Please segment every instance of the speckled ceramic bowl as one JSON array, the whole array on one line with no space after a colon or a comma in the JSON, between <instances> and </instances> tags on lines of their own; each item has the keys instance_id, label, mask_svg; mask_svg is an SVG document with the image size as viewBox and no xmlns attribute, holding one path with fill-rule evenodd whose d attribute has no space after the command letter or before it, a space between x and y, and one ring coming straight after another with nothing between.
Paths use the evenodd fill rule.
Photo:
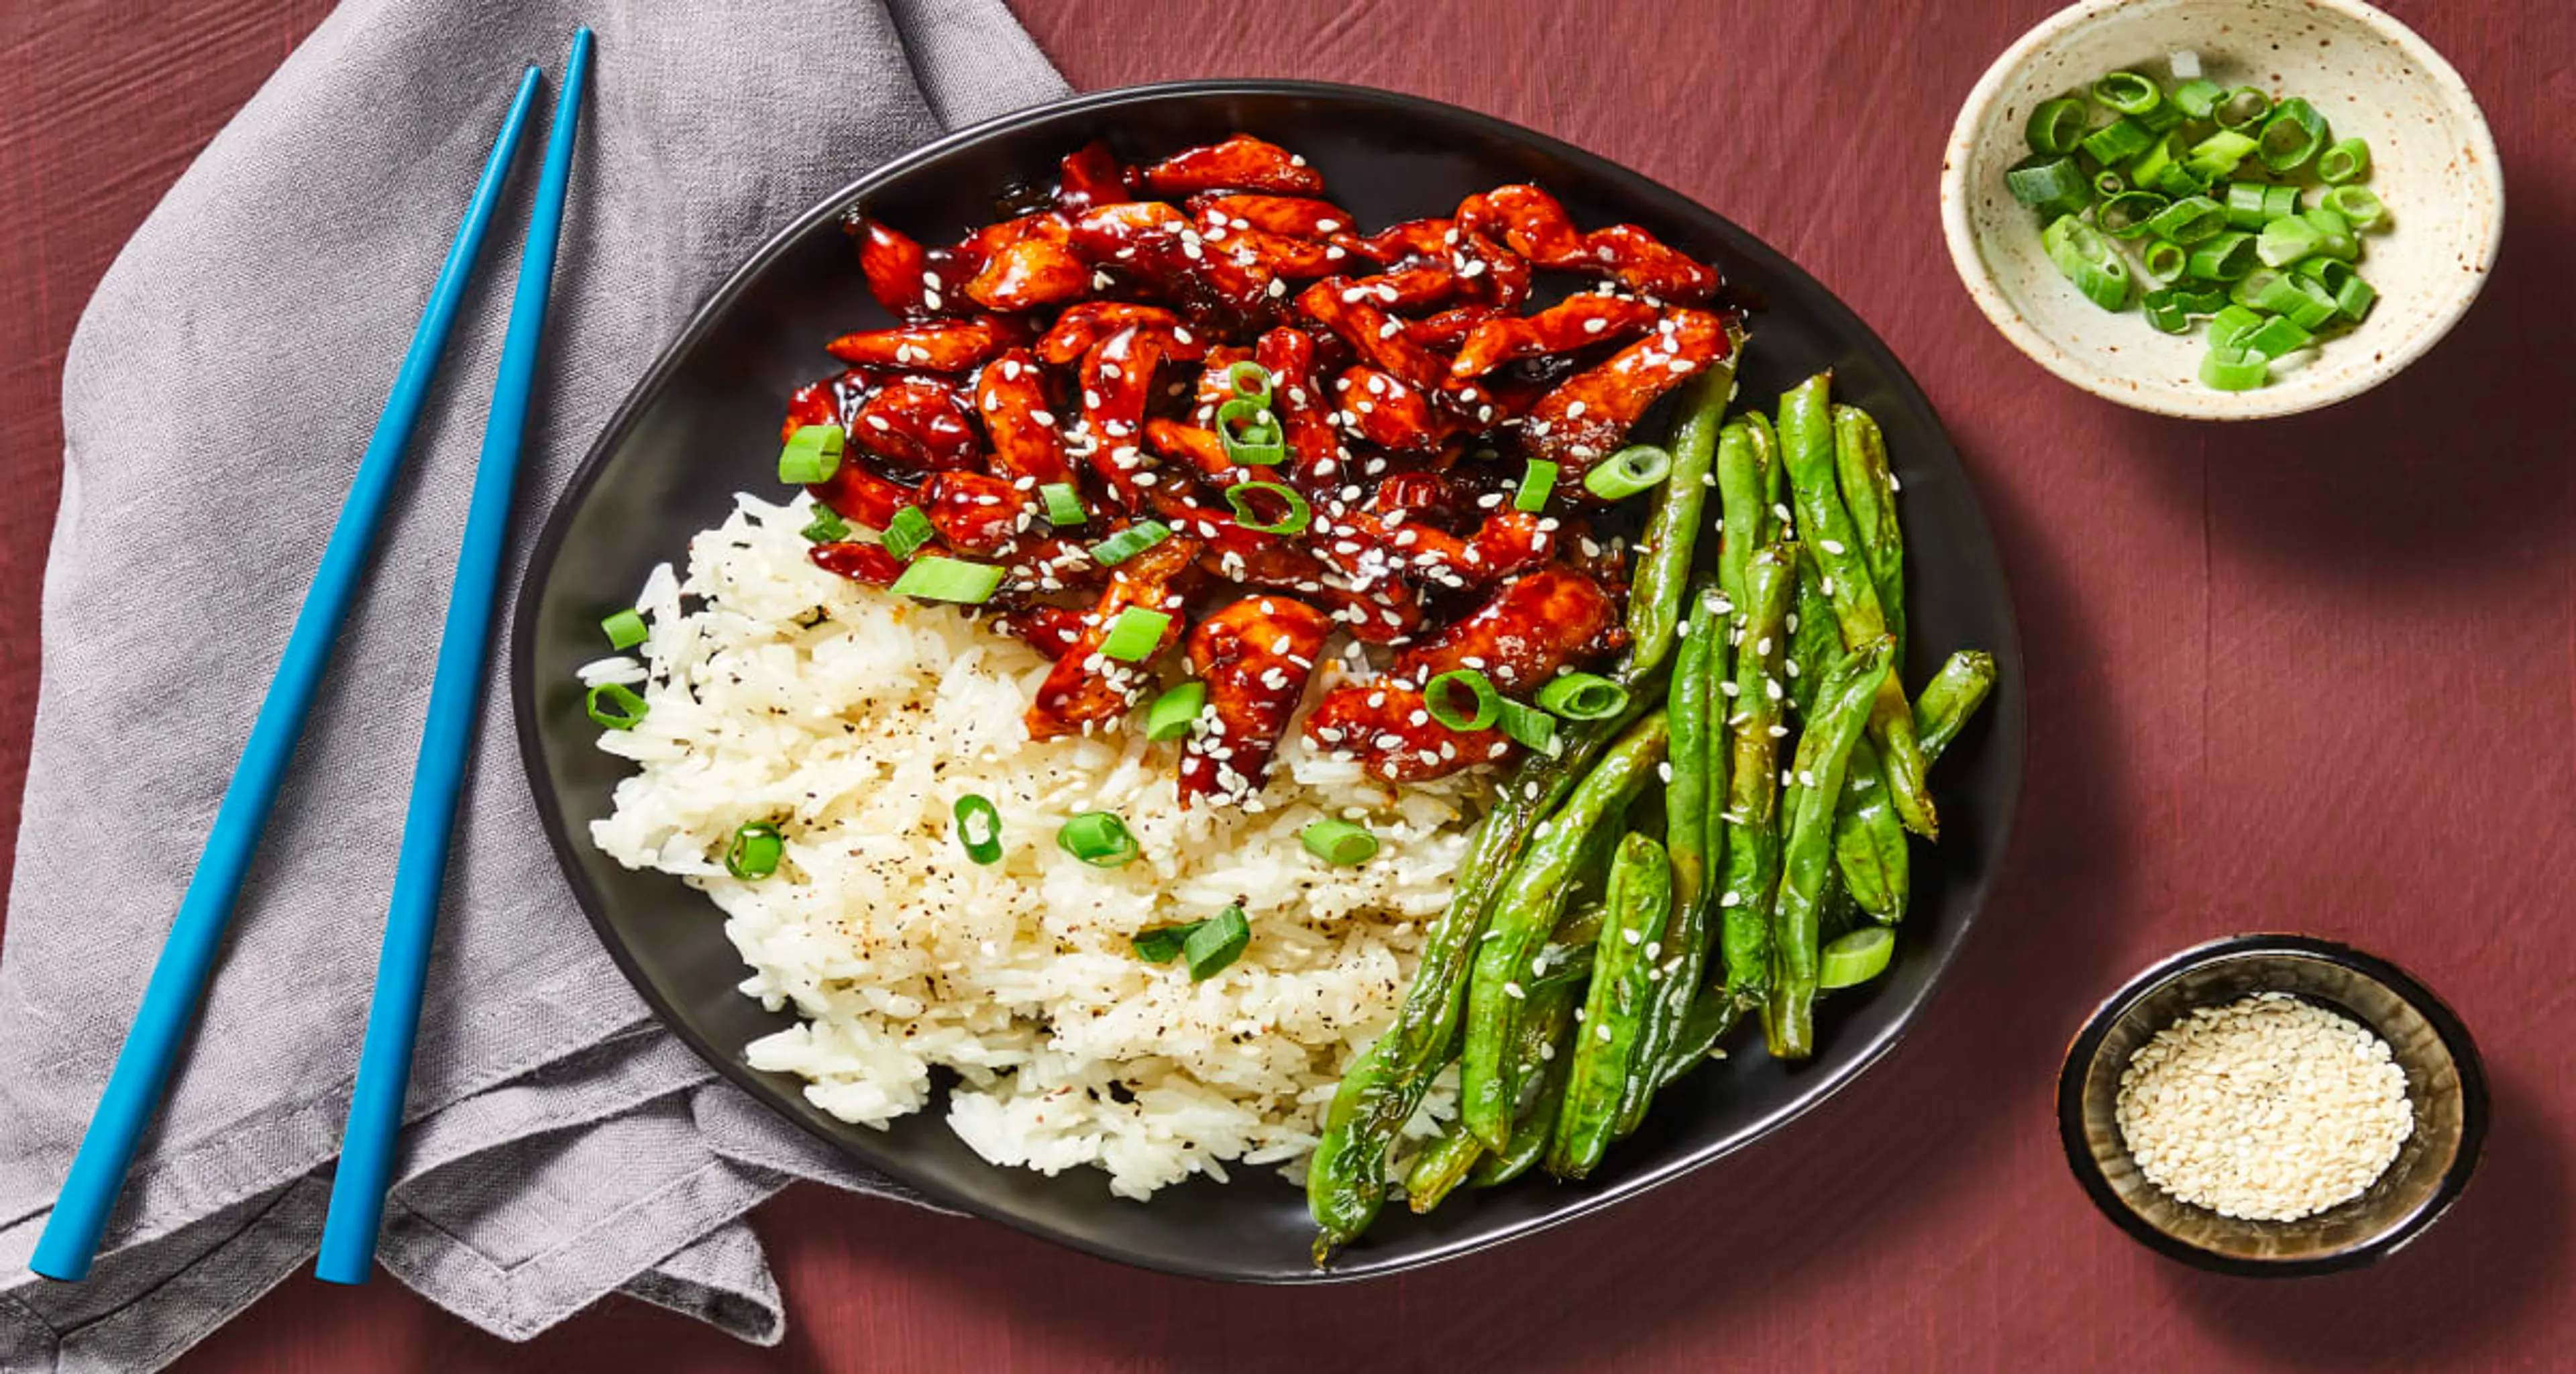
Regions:
<instances>
[{"instance_id":1,"label":"speckled ceramic bowl","mask_svg":"<svg viewBox=\"0 0 2576 1374\"><path fill-rule=\"evenodd\" d=\"M1957 270L1975 301L2017 347L2060 377L2092 393L2140 409L2188 418L2243 419L2292 414L2349 399L2395 374L2438 342L2474 301L2495 258L2503 227L2504 189L2498 157L2480 109L2459 74L2412 30L2361 0L2085 0L2039 25L1996 60L1966 100L1946 149L1941 188L1945 235ZM2373 151L2370 186L2390 208L2390 229L2368 236L2361 271L2381 291L2378 304L2358 329L2327 342L2314 362L2253 391L2220 393L2197 381L2207 330L2172 337L2153 331L2136 311L2108 314L2086 301L2047 259L2034 217L2005 188L2005 170L2028 154L2024 125L2037 102L2084 88L2104 72L2127 67L2163 81L2173 52L2196 52L2209 80L2309 98L2340 137L2361 136Z\"/></svg>"},{"instance_id":2,"label":"speckled ceramic bowl","mask_svg":"<svg viewBox=\"0 0 2576 1374\"><path fill-rule=\"evenodd\" d=\"M2431 991L2386 961L2334 942L2299 935L2241 935L2185 950L2145 971L2103 1003L2070 1045L2057 1092L2061 1137L2070 1165L2098 1207L2125 1231L2162 1253L2206 1270L2284 1278L2351 1268L2389 1255L2431 1226L2464 1191L2487 1132L2488 1098L2481 1061L2465 1026ZM2356 1020L2386 1041L2404 1074L2415 1125L2395 1160L2360 1196L2306 1218L2287 1222L2241 1220L2178 1200L2147 1179L2130 1154L2116 1118L2119 1082L2133 1053L2159 1031L2191 1011L2263 992L2286 992Z\"/></svg>"}]
</instances>

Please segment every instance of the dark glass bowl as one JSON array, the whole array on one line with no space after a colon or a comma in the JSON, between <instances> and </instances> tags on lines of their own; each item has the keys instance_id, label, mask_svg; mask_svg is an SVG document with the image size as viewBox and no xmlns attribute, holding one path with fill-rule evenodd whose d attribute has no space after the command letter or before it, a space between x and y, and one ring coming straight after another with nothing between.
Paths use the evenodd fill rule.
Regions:
<instances>
[{"instance_id":1,"label":"dark glass bowl","mask_svg":"<svg viewBox=\"0 0 2576 1374\"><path fill-rule=\"evenodd\" d=\"M1521 1236L1644 1191L1743 1146L1814 1106L1882 1055L1922 1009L1957 953L2001 868L2024 769L2024 702L2017 634L2002 570L1974 491L1932 408L1884 343L1815 280L1736 225L1634 172L1505 122L1421 99L1350 87L1270 81L1218 81L1107 91L1007 116L894 160L816 206L742 264L637 384L552 510L514 612L511 673L521 752L555 853L602 940L659 1018L731 1080L789 1121L941 1201L1100 1255L1173 1273L1283 1283L1394 1272ZM1089 1169L1051 1177L985 1163L948 1129L941 1101L883 1131L838 1121L806 1100L794 1076L752 1070L743 1047L791 1022L736 991L744 968L707 899L664 874L629 872L597 852L586 834L628 767L597 749L573 669L600 653L599 618L631 603L647 572L727 514L737 490L774 492L778 423L790 390L833 369L822 342L887 320L868 296L839 217L860 206L931 242L991 221L994 197L1014 185L1049 182L1062 155L1097 137L1131 160L1152 158L1243 129L1301 152L1328 177L1331 197L1369 227L1453 211L1463 196L1520 180L1546 186L1587 226L1631 221L1724 268L1739 297L1755 306L1741 394L1764 401L1820 368L1834 368L1836 397L1867 407L1881 423L1901 486L1911 577L1909 682L1923 682L1953 648L1989 650L2001 669L1993 699L1947 754L1935 776L1944 840L1917 850L1913 907L1889 972L1820 1009L1816 1058L1793 1067L1744 1051L1682 1079L1588 1181L1463 1191L1427 1217L1391 1205L1372 1233L1319 1272L1307 1260L1311 1230L1302 1193L1263 1167L1170 1187L1147 1204L1117 1199Z\"/></svg>"},{"instance_id":2,"label":"dark glass bowl","mask_svg":"<svg viewBox=\"0 0 2576 1374\"><path fill-rule=\"evenodd\" d=\"M2070 1165L2097 1206L2126 1232L2166 1255L2203 1269L2234 1274L2286 1277L2331 1272L2366 1265L2399 1249L2431 1226L2460 1196L2477 1162L2488 1124L2488 1093L2477 1049L2459 1018L2423 985L2381 959L2333 942L2299 935L2240 935L2188 949L2147 970L2101 1005L2070 1045L2057 1093L2062 1140ZM2224 1004L2260 992L2284 992L2349 1016L2385 1039L2404 1074L2415 1127L2394 1161L2362 1195L2312 1216L2285 1222L2234 1219L2172 1197L2145 1177L2131 1157L2115 1118L2119 1081L2133 1053L2158 1031L2197 1008Z\"/></svg>"}]
</instances>

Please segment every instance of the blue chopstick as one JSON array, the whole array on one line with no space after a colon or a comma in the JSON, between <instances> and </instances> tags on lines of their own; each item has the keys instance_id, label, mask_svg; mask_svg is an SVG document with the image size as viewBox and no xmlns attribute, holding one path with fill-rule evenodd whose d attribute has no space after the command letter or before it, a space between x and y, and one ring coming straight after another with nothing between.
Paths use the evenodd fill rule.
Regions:
<instances>
[{"instance_id":1,"label":"blue chopstick","mask_svg":"<svg viewBox=\"0 0 2576 1374\"><path fill-rule=\"evenodd\" d=\"M567 61L524 248L428 704L366 1035L316 1267L316 1277L331 1283L361 1284L369 1277L396 1151L457 805L484 694L491 623L525 426L531 399L592 44L587 28L577 31Z\"/></svg>"},{"instance_id":2,"label":"blue chopstick","mask_svg":"<svg viewBox=\"0 0 2576 1374\"><path fill-rule=\"evenodd\" d=\"M366 568L375 535L532 110L540 76L532 65L519 85L363 456L116 1063L31 1260L31 1273L73 1282L86 1277L145 1130L157 1113L180 1050L192 1029L242 885L342 625Z\"/></svg>"}]
</instances>

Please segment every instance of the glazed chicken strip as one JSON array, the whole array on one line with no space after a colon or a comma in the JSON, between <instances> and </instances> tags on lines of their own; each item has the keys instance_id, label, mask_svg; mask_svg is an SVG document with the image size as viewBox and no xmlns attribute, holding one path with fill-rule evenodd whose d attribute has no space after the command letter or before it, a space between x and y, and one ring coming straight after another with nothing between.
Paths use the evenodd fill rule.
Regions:
<instances>
[{"instance_id":1,"label":"glazed chicken strip","mask_svg":"<svg viewBox=\"0 0 2576 1374\"><path fill-rule=\"evenodd\" d=\"M1323 611L1281 594L1262 594L1235 601L1208 614L1189 635L1188 656L1193 674L1208 685L1208 711L1186 741L1177 779L1184 800L1221 796L1239 799L1260 791L1274 751L1303 695L1332 623Z\"/></svg>"},{"instance_id":2,"label":"glazed chicken strip","mask_svg":"<svg viewBox=\"0 0 2576 1374\"><path fill-rule=\"evenodd\" d=\"M1197 556L1196 541L1177 536L1157 544L1114 568L1107 589L1084 618L1084 625L1047 674L1023 720L1032 738L1042 740L1082 732L1117 719L1132 709L1152 681L1142 665L1118 662L1099 653L1100 644L1123 609L1134 607L1170 614L1171 621L1147 662L1170 648L1183 635L1185 598L1178 586Z\"/></svg>"}]
</instances>

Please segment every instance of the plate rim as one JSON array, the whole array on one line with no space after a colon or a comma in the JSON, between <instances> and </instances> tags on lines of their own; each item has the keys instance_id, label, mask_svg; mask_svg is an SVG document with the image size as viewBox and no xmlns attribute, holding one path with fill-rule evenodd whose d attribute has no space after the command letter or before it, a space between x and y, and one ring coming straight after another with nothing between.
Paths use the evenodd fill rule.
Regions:
<instances>
[{"instance_id":1,"label":"plate rim","mask_svg":"<svg viewBox=\"0 0 2576 1374\"><path fill-rule=\"evenodd\" d=\"M1679 202L1733 234L1728 252L1812 284L1836 324L1874 342L1890 364L1886 378L1899 401L1929 416L1966 491L1963 506L1976 537L1966 551L1991 576L2001 611L2001 642L1986 647L1999 666L1989 730L2008 784L1992 824L1997 860L1985 886L1990 893L2011 867L2012 841L2027 776L2027 712L2018 614L1984 503L1940 413L1892 347L1831 289L1758 235L1689 196L1610 158L1505 119L1460 105L1376 87L1295 79L1205 78L1104 88L1014 110L952 132L887 160L824 196L749 252L701 302L628 389L549 505L512 602L510 695L521 764L557 866L604 950L657 1022L763 1108L846 1158L892 1178L940 1206L1102 1259L1188 1279L1282 1287L1360 1282L1410 1272L1533 1236L1648 1193L1769 1137L1838 1095L1886 1056L1932 1005L1984 909L1986 892L1961 899L1958 938L1937 949L1922 993L1874 1036L1820 1069L1833 1076L1780 1109L1676 1159L1587 1195L1571 1195L1539 1216L1416 1251L1327 1267L1279 1271L1231 1270L1177 1261L980 1203L918 1173L901 1160L868 1151L772 1099L774 1084L705 1037L654 987L605 913L606 903L572 855L587 839L570 833L566 805L545 765L534 673L538 605L572 521L651 396L761 272L815 228L869 193L957 150L1031 124L1075 114L1171 100L1231 96L1290 96L1359 105L1468 127L1573 163L1641 200Z\"/></svg>"}]
</instances>

